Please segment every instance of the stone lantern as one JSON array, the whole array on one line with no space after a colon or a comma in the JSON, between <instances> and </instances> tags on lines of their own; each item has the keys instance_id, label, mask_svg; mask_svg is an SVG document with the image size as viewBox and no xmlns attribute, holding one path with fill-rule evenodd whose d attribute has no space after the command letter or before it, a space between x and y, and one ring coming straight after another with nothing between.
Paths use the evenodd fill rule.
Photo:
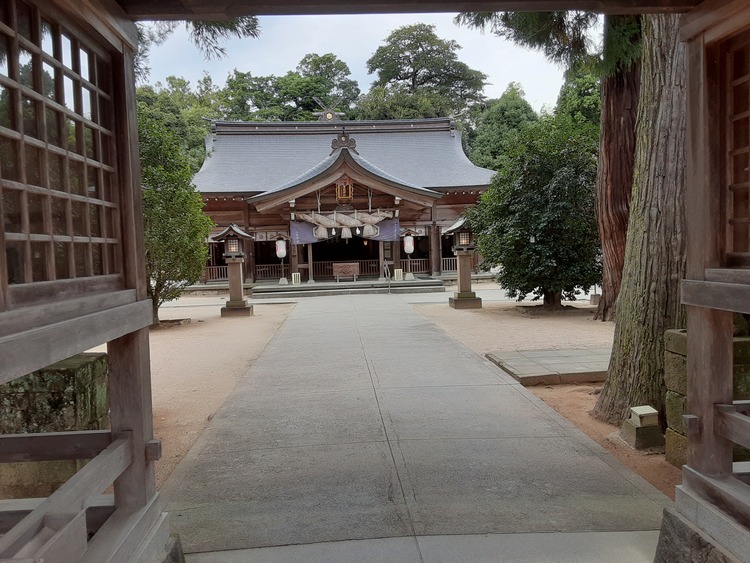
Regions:
<instances>
[{"instance_id":1,"label":"stone lantern","mask_svg":"<svg viewBox=\"0 0 750 563\"><path fill-rule=\"evenodd\" d=\"M454 236L454 242L453 251L457 258L457 290L449 300L449 306L455 309L461 309L482 308L482 301L471 288L472 259L475 253L475 246L473 233L466 223L464 217L445 232Z\"/></svg>"},{"instance_id":2,"label":"stone lantern","mask_svg":"<svg viewBox=\"0 0 750 563\"><path fill-rule=\"evenodd\" d=\"M252 236L246 233L235 224L231 224L220 233L213 237L213 241L224 242L225 250L223 256L227 264L230 297L221 311L221 316L249 316L253 314L253 306L247 304L243 291L244 279L243 265L244 261L244 253L241 249L240 240L253 240Z\"/></svg>"}]
</instances>

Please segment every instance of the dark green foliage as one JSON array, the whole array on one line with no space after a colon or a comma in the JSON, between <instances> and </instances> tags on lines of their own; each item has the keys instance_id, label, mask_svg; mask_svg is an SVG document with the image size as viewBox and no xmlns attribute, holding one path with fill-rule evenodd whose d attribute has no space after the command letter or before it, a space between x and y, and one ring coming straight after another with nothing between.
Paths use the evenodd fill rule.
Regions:
<instances>
[{"instance_id":1,"label":"dark green foliage","mask_svg":"<svg viewBox=\"0 0 750 563\"><path fill-rule=\"evenodd\" d=\"M261 121L306 121L315 119L314 113L323 110L317 100L324 105L345 113L349 113L360 92L356 82L350 78L349 66L331 53L320 55L313 53L305 56L298 65L296 70L287 72L284 76L265 76L255 77L249 72L241 72L235 69L228 79L221 93L224 118L230 120Z\"/></svg>"},{"instance_id":2,"label":"dark green foliage","mask_svg":"<svg viewBox=\"0 0 750 563\"><path fill-rule=\"evenodd\" d=\"M598 126L600 122L601 110L601 81L597 76L591 73L570 70L566 73L565 80L558 97L556 109L556 113L568 115L578 122L587 122Z\"/></svg>"},{"instance_id":3,"label":"dark green foliage","mask_svg":"<svg viewBox=\"0 0 750 563\"><path fill-rule=\"evenodd\" d=\"M176 133L170 130L163 119L164 114L153 109L145 100L138 104L138 117L143 196L144 231L146 256L147 290L152 303L154 323L158 323L158 307L165 302L179 297L182 288L196 282L202 274L208 255L206 240L214 223L202 212L203 204L200 194L194 191L189 163Z\"/></svg>"},{"instance_id":4,"label":"dark green foliage","mask_svg":"<svg viewBox=\"0 0 750 563\"><path fill-rule=\"evenodd\" d=\"M499 99L492 102L480 116L471 142L470 153L470 158L476 165L496 170L501 168L507 145L521 126L538 118L536 114L524 97L524 93L519 84L511 83Z\"/></svg>"},{"instance_id":5,"label":"dark green foliage","mask_svg":"<svg viewBox=\"0 0 750 563\"><path fill-rule=\"evenodd\" d=\"M372 90L359 101L357 115L359 119L415 118L457 115L482 99L487 76L458 60L457 52L461 47L457 42L438 38L433 25L415 24L398 28L390 34L367 62L368 72L378 74Z\"/></svg>"},{"instance_id":6,"label":"dark green foliage","mask_svg":"<svg viewBox=\"0 0 750 563\"><path fill-rule=\"evenodd\" d=\"M594 212L594 195L596 175L597 130L593 125L576 123L568 116L547 116L523 126L507 149L506 160L478 205L467 213L470 223L477 234L478 247L487 267L497 265L501 268L496 280L514 297L522 300L526 294L532 294L534 300L545 297L545 303L556 294L568 299L574 299L576 290L587 290L601 279L598 236Z\"/></svg>"}]
</instances>

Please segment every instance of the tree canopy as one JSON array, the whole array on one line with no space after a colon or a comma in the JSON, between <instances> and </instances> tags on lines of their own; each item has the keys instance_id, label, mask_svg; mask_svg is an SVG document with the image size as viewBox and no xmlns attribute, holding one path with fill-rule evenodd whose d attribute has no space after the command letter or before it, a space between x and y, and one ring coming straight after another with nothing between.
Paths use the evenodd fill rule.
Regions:
<instances>
[{"instance_id":1,"label":"tree canopy","mask_svg":"<svg viewBox=\"0 0 750 563\"><path fill-rule=\"evenodd\" d=\"M525 98L521 86L516 83L510 83L501 97L491 103L478 119L470 146L470 158L477 165L499 171L502 165L501 161L505 154L507 146L518 130L526 123L537 120L537 116Z\"/></svg>"},{"instance_id":2,"label":"tree canopy","mask_svg":"<svg viewBox=\"0 0 750 563\"><path fill-rule=\"evenodd\" d=\"M194 190L188 158L176 132L168 125L169 113L154 107L147 98L141 97L138 104L138 118L146 259L147 291L152 302L153 322L159 324L158 309L164 302L178 298L183 288L199 279L205 266L208 255L206 240L213 224L210 218L202 212L203 203L200 195Z\"/></svg>"},{"instance_id":3,"label":"tree canopy","mask_svg":"<svg viewBox=\"0 0 750 563\"><path fill-rule=\"evenodd\" d=\"M577 290L587 290L601 279L598 236L594 212L594 197L596 170L597 130L593 125L577 123L567 115L552 115L528 122L514 135L513 142L507 145L503 164L477 207L468 210L467 216L477 236L479 250L487 265L500 265L497 281L507 290L509 296L522 299L529 293L536 299L543 298L545 305L559 306L561 298L574 299Z\"/></svg>"},{"instance_id":4,"label":"tree canopy","mask_svg":"<svg viewBox=\"0 0 750 563\"><path fill-rule=\"evenodd\" d=\"M459 44L452 40L440 39L435 32L435 26L420 23L401 27L393 31L367 62L368 73L376 73L377 77L370 92L359 101L358 117L362 119L382 119L408 117L433 117L437 115L458 115L472 105L484 99L483 92L487 77L484 73L473 69L458 59Z\"/></svg>"}]
</instances>

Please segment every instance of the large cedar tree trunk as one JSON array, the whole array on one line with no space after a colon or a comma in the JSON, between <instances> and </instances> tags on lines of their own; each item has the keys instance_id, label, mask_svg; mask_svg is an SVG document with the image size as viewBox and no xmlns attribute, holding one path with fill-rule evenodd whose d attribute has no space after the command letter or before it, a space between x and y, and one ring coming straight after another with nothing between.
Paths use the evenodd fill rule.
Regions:
<instances>
[{"instance_id":1,"label":"large cedar tree trunk","mask_svg":"<svg viewBox=\"0 0 750 563\"><path fill-rule=\"evenodd\" d=\"M594 318L604 321L614 320L616 301L620 290L625 251L635 152L636 122L640 85L640 64L633 64L629 69L620 71L603 79L601 96L602 106L599 156L597 173L596 202L597 223L602 247L602 262L603 270L602 295Z\"/></svg>"},{"instance_id":2,"label":"large cedar tree trunk","mask_svg":"<svg viewBox=\"0 0 750 563\"><path fill-rule=\"evenodd\" d=\"M684 308L680 304L679 286L685 270L684 209L685 129L685 51L679 40L679 15L655 15L643 17L644 51L642 61L641 94L638 117L634 180L622 283L617 307L614 343L606 381L593 412L596 417L615 424L622 422L631 406L649 404L660 411L663 420L665 386L663 372L664 330L685 326Z\"/></svg>"}]
</instances>

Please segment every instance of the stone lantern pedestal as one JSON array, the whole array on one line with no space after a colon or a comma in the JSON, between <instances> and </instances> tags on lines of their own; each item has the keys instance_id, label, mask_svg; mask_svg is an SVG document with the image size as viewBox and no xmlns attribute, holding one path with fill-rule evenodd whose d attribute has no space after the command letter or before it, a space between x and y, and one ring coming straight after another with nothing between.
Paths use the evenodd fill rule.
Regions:
<instances>
[{"instance_id":1,"label":"stone lantern pedestal","mask_svg":"<svg viewBox=\"0 0 750 563\"><path fill-rule=\"evenodd\" d=\"M469 309L482 308L482 299L476 296L475 292L471 291L471 261L474 253L473 249L469 250L462 250L456 249L455 253L457 257L457 278L458 291L454 292L454 297L449 297L449 307L456 309Z\"/></svg>"},{"instance_id":2,"label":"stone lantern pedestal","mask_svg":"<svg viewBox=\"0 0 750 563\"><path fill-rule=\"evenodd\" d=\"M230 298L221 310L221 316L249 316L253 315L253 305L248 305L244 295L243 288L244 281L243 268L244 258L240 257L228 258L227 256L226 261L228 268L228 273Z\"/></svg>"}]
</instances>

